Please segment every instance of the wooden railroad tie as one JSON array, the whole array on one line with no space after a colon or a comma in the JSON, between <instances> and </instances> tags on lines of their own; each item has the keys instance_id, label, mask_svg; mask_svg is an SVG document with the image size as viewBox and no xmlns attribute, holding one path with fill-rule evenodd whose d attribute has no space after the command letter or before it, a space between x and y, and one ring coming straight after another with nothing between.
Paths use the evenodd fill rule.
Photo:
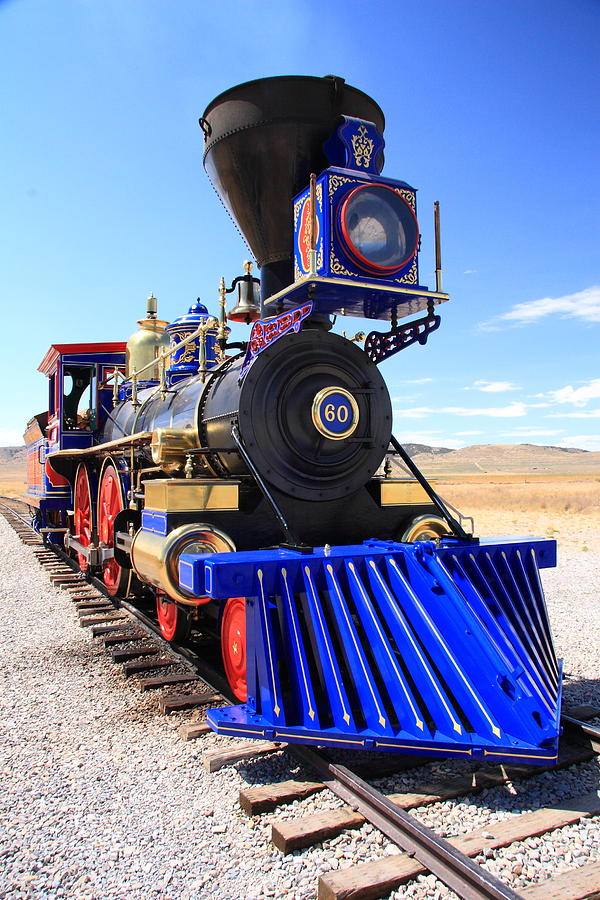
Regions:
<instances>
[{"instance_id":1,"label":"wooden railroad tie","mask_svg":"<svg viewBox=\"0 0 600 900\"><path fill-rule=\"evenodd\" d=\"M449 838L448 842L459 851L470 857L489 850L499 849L530 837L538 836L600 813L600 792L592 792L582 796L559 802L556 806L548 807L529 813L524 813L498 823L491 823L466 835ZM318 900L365 900L383 897L408 881L429 871L417 860L403 853L368 863L358 865L342 870L333 871L321 876L318 883Z\"/></svg>"},{"instance_id":2,"label":"wooden railroad tie","mask_svg":"<svg viewBox=\"0 0 600 900\"><path fill-rule=\"evenodd\" d=\"M77 612L80 619L84 618L86 619L94 615L108 615L117 612L114 606L105 602L101 604L98 601L91 606L87 605L79 606L77 608Z\"/></svg>"},{"instance_id":3,"label":"wooden railroad tie","mask_svg":"<svg viewBox=\"0 0 600 900\"><path fill-rule=\"evenodd\" d=\"M183 674L167 674L146 678L140 679L140 690L144 692L151 689L163 687L171 685L195 682L199 681L197 675L189 673L189 675Z\"/></svg>"},{"instance_id":4,"label":"wooden railroad tie","mask_svg":"<svg viewBox=\"0 0 600 900\"><path fill-rule=\"evenodd\" d=\"M158 657L158 658L135 660L123 664L123 672L126 677L145 671L175 665L179 661L166 657Z\"/></svg>"},{"instance_id":5,"label":"wooden railroad tie","mask_svg":"<svg viewBox=\"0 0 600 900\"><path fill-rule=\"evenodd\" d=\"M563 873L534 886L520 890L521 896L527 900L582 900L586 898L597 897L600 893L600 860Z\"/></svg>"},{"instance_id":6,"label":"wooden railroad tie","mask_svg":"<svg viewBox=\"0 0 600 900\"><path fill-rule=\"evenodd\" d=\"M534 776L543 772L565 767L591 759L595 755L589 747L572 745L564 748L556 766L540 767L526 767L498 766L480 770L469 775L458 775L443 782L423 785L418 791L386 795L387 799L406 811L419 807L478 792L504 783L518 777ZM285 854L335 837L345 830L360 827L365 821L364 817L347 806L340 809L326 812L316 816L310 816L272 823L272 843ZM255 798L244 799L245 805L250 805ZM240 803L244 806L240 794Z\"/></svg>"},{"instance_id":7,"label":"wooden railroad tie","mask_svg":"<svg viewBox=\"0 0 600 900\"><path fill-rule=\"evenodd\" d=\"M184 740L189 741L195 739L208 733L211 731L210 726L204 722L194 723L181 725L178 729L178 733Z\"/></svg>"},{"instance_id":8,"label":"wooden railroad tie","mask_svg":"<svg viewBox=\"0 0 600 900\"><path fill-rule=\"evenodd\" d=\"M118 621L129 620L129 616L123 613L113 612L115 613L100 613L95 615L93 614L80 618L80 623L81 627L86 627L92 625L106 623L106 624Z\"/></svg>"},{"instance_id":9,"label":"wooden railroad tie","mask_svg":"<svg viewBox=\"0 0 600 900\"><path fill-rule=\"evenodd\" d=\"M289 780L274 784L247 788L240 791L239 801L242 808L248 815L254 815L272 811L278 807L304 798L325 788L323 782L311 781ZM431 761L431 757L398 755L394 758L374 758L365 763L354 767L355 773L371 780L422 766Z\"/></svg>"},{"instance_id":10,"label":"wooden railroad tie","mask_svg":"<svg viewBox=\"0 0 600 900\"><path fill-rule=\"evenodd\" d=\"M240 806L249 815L256 815L272 811L279 806L303 799L324 789L325 785L321 782L309 781L288 780L286 781L263 786L258 786L240 790L239 797Z\"/></svg>"},{"instance_id":11,"label":"wooden railroad tie","mask_svg":"<svg viewBox=\"0 0 600 900\"><path fill-rule=\"evenodd\" d=\"M79 613L86 610L98 610L104 608L116 611L116 608L104 598L91 598L80 601L76 601L76 608Z\"/></svg>"},{"instance_id":12,"label":"wooden railroad tie","mask_svg":"<svg viewBox=\"0 0 600 900\"><path fill-rule=\"evenodd\" d=\"M115 645L135 641L139 641L145 638L146 636L145 632L125 631L120 632L115 632L105 636L103 642L105 648L109 648Z\"/></svg>"},{"instance_id":13,"label":"wooden railroad tie","mask_svg":"<svg viewBox=\"0 0 600 900\"><path fill-rule=\"evenodd\" d=\"M160 712L164 714L198 707L215 700L218 700L224 703L225 701L220 693L213 691L207 691L203 693L183 694L167 694L162 696L159 701L159 706Z\"/></svg>"},{"instance_id":14,"label":"wooden railroad tie","mask_svg":"<svg viewBox=\"0 0 600 900\"><path fill-rule=\"evenodd\" d=\"M131 648L120 650L114 650L111 654L112 661L116 663L122 663L144 657L156 656L160 651L159 647L151 645L143 645L136 648Z\"/></svg>"},{"instance_id":15,"label":"wooden railroad tie","mask_svg":"<svg viewBox=\"0 0 600 900\"><path fill-rule=\"evenodd\" d=\"M226 766L232 765L240 761L247 759L254 759L286 748L287 744L262 741L256 741L242 745L238 745L235 749L208 751L204 753L203 760L205 769L209 772L214 772Z\"/></svg>"},{"instance_id":16,"label":"wooden railroad tie","mask_svg":"<svg viewBox=\"0 0 600 900\"><path fill-rule=\"evenodd\" d=\"M96 624L91 626L91 632L93 637L97 637L101 636L122 630L126 625L123 621L118 621L117 623L111 624Z\"/></svg>"}]
</instances>

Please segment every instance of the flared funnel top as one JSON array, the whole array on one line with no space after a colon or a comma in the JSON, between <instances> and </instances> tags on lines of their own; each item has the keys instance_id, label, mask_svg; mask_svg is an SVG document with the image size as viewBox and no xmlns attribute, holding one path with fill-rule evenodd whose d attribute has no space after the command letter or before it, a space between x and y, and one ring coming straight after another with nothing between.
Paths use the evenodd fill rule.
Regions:
<instances>
[{"instance_id":1,"label":"flared funnel top","mask_svg":"<svg viewBox=\"0 0 600 900\"><path fill-rule=\"evenodd\" d=\"M293 281L292 250L293 236L292 197L308 183L311 172L320 173L328 164L322 146L335 129L342 114L374 122L382 134L384 129L384 116L378 104L363 92L347 84L340 77L278 76L243 83L222 93L209 104L200 121L205 137L204 165L213 184L238 226L261 269L263 298Z\"/></svg>"}]
</instances>

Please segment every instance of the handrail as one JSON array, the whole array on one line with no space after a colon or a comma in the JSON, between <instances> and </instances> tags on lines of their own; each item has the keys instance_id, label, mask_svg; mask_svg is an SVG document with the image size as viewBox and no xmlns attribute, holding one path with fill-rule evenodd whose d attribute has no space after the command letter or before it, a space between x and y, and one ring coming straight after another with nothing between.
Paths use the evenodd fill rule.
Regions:
<instances>
[{"instance_id":1,"label":"handrail","mask_svg":"<svg viewBox=\"0 0 600 900\"><path fill-rule=\"evenodd\" d=\"M128 446L135 443L144 443L149 442L152 438L153 432L140 432L100 444L94 445L87 448L76 448L59 450L49 454L47 458L61 457L80 456L94 454L100 451L104 452L112 449L116 449L121 446Z\"/></svg>"},{"instance_id":2,"label":"handrail","mask_svg":"<svg viewBox=\"0 0 600 900\"><path fill-rule=\"evenodd\" d=\"M116 405L118 401L119 387L129 382L132 386L132 403L137 406L137 389L140 375L158 364L160 365L160 387L162 391L166 391L166 360L179 350L199 337L201 338L199 373L204 381L206 371L206 335L209 330L214 329L214 321L209 318L186 337L172 345L168 349L158 353L156 357L140 368L135 370L126 376L116 367L112 374L114 378L113 393L113 400Z\"/></svg>"}]
</instances>

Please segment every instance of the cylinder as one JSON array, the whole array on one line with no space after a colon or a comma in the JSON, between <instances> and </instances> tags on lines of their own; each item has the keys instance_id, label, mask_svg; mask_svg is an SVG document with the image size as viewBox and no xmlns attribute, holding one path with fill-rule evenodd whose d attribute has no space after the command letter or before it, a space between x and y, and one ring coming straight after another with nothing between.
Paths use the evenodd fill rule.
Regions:
<instances>
[{"instance_id":1,"label":"cylinder","mask_svg":"<svg viewBox=\"0 0 600 900\"><path fill-rule=\"evenodd\" d=\"M136 533L131 548L131 560L135 572L142 581L153 585L161 590L174 600L187 605L198 605L209 602L210 598L193 597L179 586L179 559L183 553L197 553L202 554L235 551L235 546L229 537L219 530L204 524L189 524L178 527L165 536L141 529Z\"/></svg>"}]
</instances>

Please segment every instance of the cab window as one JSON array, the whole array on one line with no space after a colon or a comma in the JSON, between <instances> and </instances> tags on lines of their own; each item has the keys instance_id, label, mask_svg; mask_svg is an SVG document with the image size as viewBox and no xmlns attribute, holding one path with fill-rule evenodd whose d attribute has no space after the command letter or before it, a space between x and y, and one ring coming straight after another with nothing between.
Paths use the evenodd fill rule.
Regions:
<instances>
[{"instance_id":1,"label":"cab window","mask_svg":"<svg viewBox=\"0 0 600 900\"><path fill-rule=\"evenodd\" d=\"M66 365L63 370L63 427L67 430L93 430L95 426L95 367Z\"/></svg>"}]
</instances>

